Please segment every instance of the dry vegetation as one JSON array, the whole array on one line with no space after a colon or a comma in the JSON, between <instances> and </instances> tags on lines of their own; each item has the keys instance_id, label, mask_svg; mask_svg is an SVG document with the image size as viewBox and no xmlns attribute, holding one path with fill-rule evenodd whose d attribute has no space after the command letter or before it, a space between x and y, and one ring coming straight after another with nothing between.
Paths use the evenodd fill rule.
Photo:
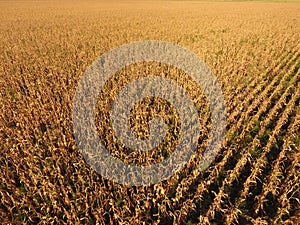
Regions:
<instances>
[{"instance_id":1,"label":"dry vegetation","mask_svg":"<svg viewBox=\"0 0 300 225\"><path fill-rule=\"evenodd\" d=\"M84 2L60 2L0 1L0 224L95 224L300 224L299 192L299 139L300 117L299 107L300 49L300 3L266 3L168 2ZM150 39L170 41L190 49L205 61L219 81L226 100L228 117L226 138L214 163L204 172L199 171L197 163L205 146L210 123L206 100L202 93L186 75L170 66L147 63L128 67L118 73L99 96L98 113L97 119L99 135L113 155L128 163L147 164L159 161L171 154L179 134L178 128L180 120L172 107L161 99L144 99L132 112L132 129L141 137L147 137L146 123L155 113L163 116L169 125L167 141L152 152L140 153L131 151L114 142L114 136L108 120L100 120L108 116L109 104L122 85L137 77L154 73L174 79L186 89L197 106L202 127L198 150L186 167L169 179L155 185L142 187L132 187L120 185L101 177L86 164L76 145L72 128L72 102L79 79L90 64L105 52L121 44Z\"/></svg>"}]
</instances>

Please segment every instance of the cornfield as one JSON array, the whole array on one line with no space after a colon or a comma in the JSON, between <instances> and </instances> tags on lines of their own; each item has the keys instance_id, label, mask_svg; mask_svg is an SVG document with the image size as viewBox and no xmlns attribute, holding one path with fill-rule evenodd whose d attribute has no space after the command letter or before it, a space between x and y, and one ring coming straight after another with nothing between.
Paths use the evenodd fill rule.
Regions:
<instances>
[{"instance_id":1,"label":"cornfield","mask_svg":"<svg viewBox=\"0 0 300 225\"><path fill-rule=\"evenodd\" d=\"M0 204L0 224L216 224L300 224L300 149L299 145L300 113L299 105L300 85L300 4L295 2L237 2L163 1L0 1ZM168 129L163 143L152 151L134 151L121 144L116 138L109 119L111 106L115 98L125 85L138 78L154 75L174 80L187 92L197 108L201 127L197 149L187 164L169 179L151 185L133 186L118 184L100 175L90 167L79 150L74 137L72 123L72 105L77 86L85 70L104 53L120 45L142 40L163 40L183 46L198 55L209 67L217 79L225 98L227 118L225 138L216 158L206 170L202 171L198 167L201 156L206 145L211 127L210 112L206 97L189 75L171 65L149 62L130 65L115 73L99 93L96 111L96 122L99 136L111 154L126 163L143 166L162 161L171 155L180 137L180 119L174 107L163 99L149 97L144 99L134 106L130 119L132 131L141 139L149 137L148 122L155 116L161 116L166 122Z\"/></svg>"}]
</instances>

